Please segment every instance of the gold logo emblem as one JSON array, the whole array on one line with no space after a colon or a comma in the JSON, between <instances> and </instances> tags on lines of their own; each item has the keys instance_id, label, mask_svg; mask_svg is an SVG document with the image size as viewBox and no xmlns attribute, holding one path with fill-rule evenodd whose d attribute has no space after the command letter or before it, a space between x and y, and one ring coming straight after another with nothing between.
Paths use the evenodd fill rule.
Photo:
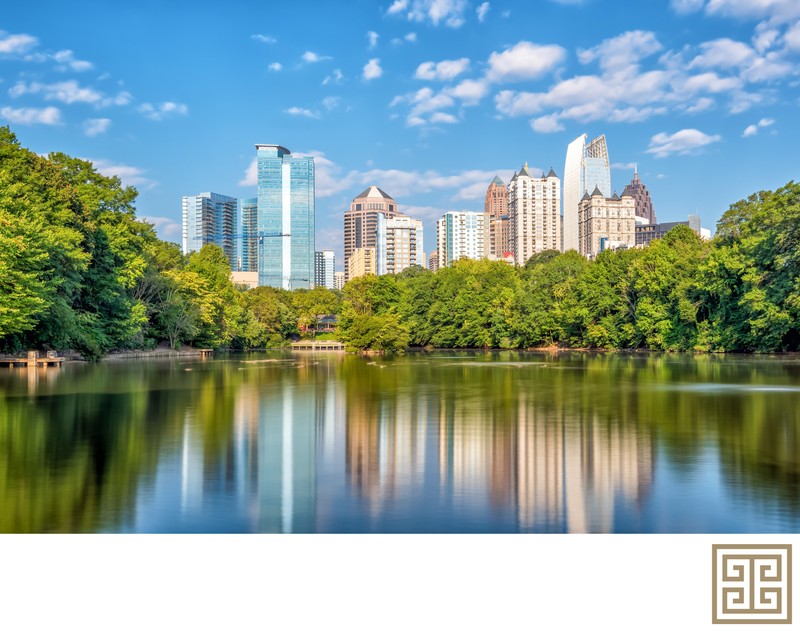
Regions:
<instances>
[{"instance_id":1,"label":"gold logo emblem","mask_svg":"<svg viewBox=\"0 0 800 632\"><path fill-rule=\"evenodd\" d=\"M791 576L791 545L713 545L713 624L791 623L791 601L792 597Z\"/></svg>"}]
</instances>

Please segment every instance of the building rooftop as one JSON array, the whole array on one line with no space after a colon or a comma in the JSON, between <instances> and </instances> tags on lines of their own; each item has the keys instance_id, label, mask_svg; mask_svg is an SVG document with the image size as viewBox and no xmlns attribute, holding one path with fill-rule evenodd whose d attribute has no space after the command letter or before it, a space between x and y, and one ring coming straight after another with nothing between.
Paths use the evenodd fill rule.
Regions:
<instances>
[{"instance_id":1,"label":"building rooftop","mask_svg":"<svg viewBox=\"0 0 800 632\"><path fill-rule=\"evenodd\" d=\"M630 186L626 186L623 192L621 197L633 197L633 195L631 191Z\"/></svg>"},{"instance_id":2,"label":"building rooftop","mask_svg":"<svg viewBox=\"0 0 800 632\"><path fill-rule=\"evenodd\" d=\"M493 185L504 186L504 182L498 177L500 176L495 176L495 177L492 182Z\"/></svg>"},{"instance_id":3,"label":"building rooftop","mask_svg":"<svg viewBox=\"0 0 800 632\"><path fill-rule=\"evenodd\" d=\"M379 197L390 200L393 200L393 198L381 189L374 185L372 185L358 195L355 199L362 198L375 198Z\"/></svg>"},{"instance_id":4,"label":"building rooftop","mask_svg":"<svg viewBox=\"0 0 800 632\"><path fill-rule=\"evenodd\" d=\"M551 166L551 168L548 174L547 175L548 178L555 177L557 178L558 177L553 168Z\"/></svg>"},{"instance_id":5,"label":"building rooftop","mask_svg":"<svg viewBox=\"0 0 800 632\"><path fill-rule=\"evenodd\" d=\"M591 195L591 197L599 196L603 197L603 195L598 186L597 185Z\"/></svg>"},{"instance_id":6,"label":"building rooftop","mask_svg":"<svg viewBox=\"0 0 800 632\"><path fill-rule=\"evenodd\" d=\"M256 144L255 146L257 150L262 149L276 149L280 152L282 152L285 154L291 154L291 151L285 147L279 145L271 144Z\"/></svg>"}]
</instances>

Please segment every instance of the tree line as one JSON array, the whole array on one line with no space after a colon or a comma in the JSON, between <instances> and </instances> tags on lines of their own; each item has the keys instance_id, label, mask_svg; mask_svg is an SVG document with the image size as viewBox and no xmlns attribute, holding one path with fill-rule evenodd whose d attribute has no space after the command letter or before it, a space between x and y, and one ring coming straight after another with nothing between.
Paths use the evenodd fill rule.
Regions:
<instances>
[{"instance_id":1,"label":"tree line","mask_svg":"<svg viewBox=\"0 0 800 632\"><path fill-rule=\"evenodd\" d=\"M177 245L159 239L152 225L135 217L136 190L97 172L91 163L56 152L43 157L22 147L8 127L0 127L0 352L39 349L76 350L87 358L98 358L112 350L152 348L159 344L238 349L277 347L298 336L314 334L321 314L339 314L338 336L350 349L401 352L410 346L457 348L525 348L540 347L767 352L800 350L800 185L791 182L775 192L761 192L731 206L719 222L716 237L708 243L682 225L646 248L604 252L591 262L574 252L541 252L519 268L497 261L462 260L436 273L415 266L397 275L367 276L350 281L341 293L323 288L289 291L266 287L247 290L233 284L227 260L221 248L209 245L185 257Z\"/></svg>"}]
</instances>

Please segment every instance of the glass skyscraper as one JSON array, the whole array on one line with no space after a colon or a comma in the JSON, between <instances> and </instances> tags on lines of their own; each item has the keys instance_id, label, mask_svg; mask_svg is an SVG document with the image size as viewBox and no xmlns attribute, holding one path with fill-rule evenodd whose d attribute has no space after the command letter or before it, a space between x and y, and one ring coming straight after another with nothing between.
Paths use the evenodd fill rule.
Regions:
<instances>
[{"instance_id":1,"label":"glass skyscraper","mask_svg":"<svg viewBox=\"0 0 800 632\"><path fill-rule=\"evenodd\" d=\"M578 211L581 198L587 193L591 194L598 187L604 197L612 196L610 168L606 138L602 135L586 145L587 134L582 134L568 146L565 165L563 203L563 251L579 250L579 226Z\"/></svg>"},{"instance_id":2,"label":"glass skyscraper","mask_svg":"<svg viewBox=\"0 0 800 632\"><path fill-rule=\"evenodd\" d=\"M182 249L184 254L200 250L205 244L215 244L221 247L225 253L232 271L237 269L236 227L237 223L237 198L210 192L205 192L195 196L182 196Z\"/></svg>"},{"instance_id":3,"label":"glass skyscraper","mask_svg":"<svg viewBox=\"0 0 800 632\"><path fill-rule=\"evenodd\" d=\"M257 227L258 213L258 197L254 198L247 198L240 200L240 207L239 209L241 221L240 239L239 241L241 250L240 257L240 269L244 272L257 272L258 268L258 231Z\"/></svg>"},{"instance_id":4,"label":"glass skyscraper","mask_svg":"<svg viewBox=\"0 0 800 632\"><path fill-rule=\"evenodd\" d=\"M309 289L314 285L315 219L315 165L313 157L294 157L287 148L278 145L256 144L258 189L257 210L258 252L258 285L288 289Z\"/></svg>"}]
</instances>

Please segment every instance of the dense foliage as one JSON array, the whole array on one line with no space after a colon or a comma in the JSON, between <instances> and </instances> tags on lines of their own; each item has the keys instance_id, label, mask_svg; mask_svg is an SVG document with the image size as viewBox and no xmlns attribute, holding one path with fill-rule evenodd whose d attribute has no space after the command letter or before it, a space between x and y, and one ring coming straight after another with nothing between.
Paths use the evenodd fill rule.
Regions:
<instances>
[{"instance_id":1,"label":"dense foliage","mask_svg":"<svg viewBox=\"0 0 800 632\"><path fill-rule=\"evenodd\" d=\"M502 262L463 260L434 274L417 266L395 276L368 276L350 281L342 293L321 288L291 292L265 287L247 291L234 285L223 250L213 245L184 257L177 245L158 240L152 225L135 218L136 190L97 172L89 162L54 153L45 158L21 147L9 128L0 128L0 353L29 349L73 349L90 359L117 349L148 349L160 344L243 349L281 346L292 338L317 332L320 314L340 314L338 336L353 350L402 351L410 345L461 348L573 347L719 351L795 351L800 349L800 185L791 183L776 192L762 192L732 206L719 222L717 238L704 243L688 227L680 226L646 248L603 253L591 263L575 252L540 252L519 269Z\"/></svg>"}]
</instances>

